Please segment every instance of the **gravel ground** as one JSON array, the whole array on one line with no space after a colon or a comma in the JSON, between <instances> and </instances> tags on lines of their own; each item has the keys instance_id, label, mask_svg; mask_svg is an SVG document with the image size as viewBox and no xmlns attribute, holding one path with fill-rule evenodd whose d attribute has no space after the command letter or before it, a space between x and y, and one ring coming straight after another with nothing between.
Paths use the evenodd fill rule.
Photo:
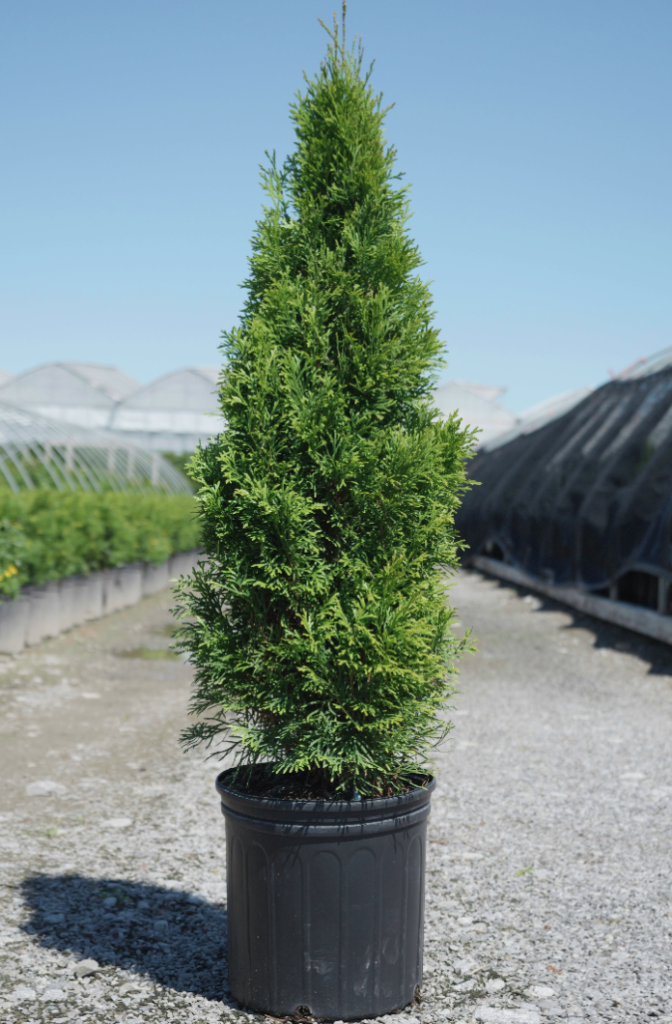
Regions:
<instances>
[{"instance_id":1,"label":"gravel ground","mask_svg":"<svg viewBox=\"0 0 672 1024\"><path fill-rule=\"evenodd\" d=\"M464 621L474 627L481 653L465 661L454 731L439 758L441 769L430 823L423 1002L405 1012L406 1022L487 1022L672 1021L670 873L672 650L566 611L476 574L464 573L454 594ZM170 1022L254 1020L226 997L226 925L223 826L214 789L215 766L179 752L176 739L183 724L191 669L167 655L170 596L165 594L0 663L0 1020L9 1022Z\"/></svg>"}]
</instances>

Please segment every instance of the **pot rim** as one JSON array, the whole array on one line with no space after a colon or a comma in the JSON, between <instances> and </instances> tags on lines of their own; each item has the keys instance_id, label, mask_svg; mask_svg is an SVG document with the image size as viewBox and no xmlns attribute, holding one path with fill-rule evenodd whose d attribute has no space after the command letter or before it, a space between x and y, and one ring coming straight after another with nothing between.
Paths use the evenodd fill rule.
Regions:
<instances>
[{"instance_id":1,"label":"pot rim","mask_svg":"<svg viewBox=\"0 0 672 1024\"><path fill-rule=\"evenodd\" d=\"M424 773L423 778L430 778L426 785L420 785L404 793L388 797L364 798L360 801L344 800L286 800L243 793L226 785L228 778L238 769L234 767L225 770L218 775L215 785L221 799L223 812L264 821L300 823L315 825L354 825L403 817L426 808L426 814L436 783L435 777Z\"/></svg>"}]
</instances>

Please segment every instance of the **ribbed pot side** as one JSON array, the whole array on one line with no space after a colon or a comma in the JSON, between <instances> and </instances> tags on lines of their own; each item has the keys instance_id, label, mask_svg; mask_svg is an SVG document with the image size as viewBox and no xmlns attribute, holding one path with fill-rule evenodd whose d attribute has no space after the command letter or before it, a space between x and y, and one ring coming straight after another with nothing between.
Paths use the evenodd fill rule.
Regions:
<instances>
[{"instance_id":1,"label":"ribbed pot side","mask_svg":"<svg viewBox=\"0 0 672 1024\"><path fill-rule=\"evenodd\" d=\"M435 781L397 797L337 802L272 800L244 795L228 787L233 768L218 776L217 785L226 822L229 986L233 997L246 1008L279 1016L294 1014L299 1007L317 1017L343 1020L377 1016L408 1005L422 979L426 828Z\"/></svg>"}]
</instances>

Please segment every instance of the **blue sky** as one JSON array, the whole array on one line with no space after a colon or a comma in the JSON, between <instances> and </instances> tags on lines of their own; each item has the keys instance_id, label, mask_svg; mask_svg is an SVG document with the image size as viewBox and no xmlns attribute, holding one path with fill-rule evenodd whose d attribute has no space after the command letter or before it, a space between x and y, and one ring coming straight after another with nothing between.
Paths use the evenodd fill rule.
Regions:
<instances>
[{"instance_id":1,"label":"blue sky","mask_svg":"<svg viewBox=\"0 0 672 1024\"><path fill-rule=\"evenodd\" d=\"M506 402L515 412L565 389L602 382L609 373L672 343L672 61L672 4L667 0L414 0L349 0L347 31L363 35L366 58L376 60L374 83L393 106L386 133L398 150L398 165L412 185L412 231L424 256L450 364L443 377L507 385ZM44 360L73 359L117 364L144 382L181 365L217 363L219 332L236 322L251 230L262 205L257 170L267 148L284 157L293 143L287 107L306 72L316 70L326 45L317 17L330 21L337 0L114 0L4 0L0 10L0 118L4 153L0 165L0 366L18 373Z\"/></svg>"}]
</instances>

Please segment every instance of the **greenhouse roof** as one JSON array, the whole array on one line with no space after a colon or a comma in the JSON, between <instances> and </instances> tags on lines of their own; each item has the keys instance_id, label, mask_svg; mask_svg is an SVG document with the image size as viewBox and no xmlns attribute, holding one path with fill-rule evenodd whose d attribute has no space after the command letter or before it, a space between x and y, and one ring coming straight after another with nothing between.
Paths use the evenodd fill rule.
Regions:
<instances>
[{"instance_id":1,"label":"greenhouse roof","mask_svg":"<svg viewBox=\"0 0 672 1024\"><path fill-rule=\"evenodd\" d=\"M472 393L485 400L490 402L494 402L506 392L507 388L502 386L476 384L456 379L452 383L467 391Z\"/></svg>"},{"instance_id":2,"label":"greenhouse roof","mask_svg":"<svg viewBox=\"0 0 672 1024\"><path fill-rule=\"evenodd\" d=\"M90 384L106 393L111 398L116 401L121 400L140 386L138 381L116 367L76 362L67 362L59 364L78 374Z\"/></svg>"},{"instance_id":3,"label":"greenhouse roof","mask_svg":"<svg viewBox=\"0 0 672 1024\"><path fill-rule=\"evenodd\" d=\"M0 486L7 486L13 491L42 487L88 491L115 490L156 491L173 494L191 492L187 480L156 452L149 452L107 433L90 430L49 419L0 400Z\"/></svg>"},{"instance_id":4,"label":"greenhouse roof","mask_svg":"<svg viewBox=\"0 0 672 1024\"><path fill-rule=\"evenodd\" d=\"M638 361L619 374L615 376L615 380L630 380L648 376L658 372L672 365L672 347L668 347Z\"/></svg>"},{"instance_id":5,"label":"greenhouse roof","mask_svg":"<svg viewBox=\"0 0 672 1024\"><path fill-rule=\"evenodd\" d=\"M116 431L132 431L166 433L191 434L206 438L222 430L223 422L220 411L217 390L218 368L190 367L171 373L138 390L117 405L110 421L110 427Z\"/></svg>"},{"instance_id":6,"label":"greenhouse roof","mask_svg":"<svg viewBox=\"0 0 672 1024\"><path fill-rule=\"evenodd\" d=\"M10 380L0 387L0 400L31 410L40 415L89 428L107 426L110 413L116 402L140 386L137 382L116 368L92 364L59 362L40 366Z\"/></svg>"},{"instance_id":7,"label":"greenhouse roof","mask_svg":"<svg viewBox=\"0 0 672 1024\"><path fill-rule=\"evenodd\" d=\"M442 416L446 417L456 411L466 425L480 429L477 439L477 444L484 444L511 428L517 422L514 414L494 401L506 389L492 386L468 384L460 381L453 381L436 389L433 394L433 399Z\"/></svg>"},{"instance_id":8,"label":"greenhouse roof","mask_svg":"<svg viewBox=\"0 0 672 1024\"><path fill-rule=\"evenodd\" d=\"M511 428L484 443L484 449L490 451L507 443L520 435L531 433L555 419L565 414L590 394L594 389L590 387L584 387L551 397L523 412Z\"/></svg>"}]
</instances>

